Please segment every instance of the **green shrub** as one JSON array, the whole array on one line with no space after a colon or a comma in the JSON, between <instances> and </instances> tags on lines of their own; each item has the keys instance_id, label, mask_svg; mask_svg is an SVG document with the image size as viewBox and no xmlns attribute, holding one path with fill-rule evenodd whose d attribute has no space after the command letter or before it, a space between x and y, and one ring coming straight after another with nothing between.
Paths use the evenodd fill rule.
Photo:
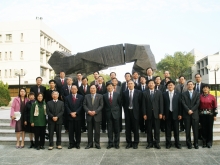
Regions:
<instances>
[{"instance_id":1,"label":"green shrub","mask_svg":"<svg viewBox=\"0 0 220 165\"><path fill-rule=\"evenodd\" d=\"M5 85L2 80L1 82L0 80L0 106L7 106L11 100L10 93L8 89L8 84L6 83Z\"/></svg>"}]
</instances>

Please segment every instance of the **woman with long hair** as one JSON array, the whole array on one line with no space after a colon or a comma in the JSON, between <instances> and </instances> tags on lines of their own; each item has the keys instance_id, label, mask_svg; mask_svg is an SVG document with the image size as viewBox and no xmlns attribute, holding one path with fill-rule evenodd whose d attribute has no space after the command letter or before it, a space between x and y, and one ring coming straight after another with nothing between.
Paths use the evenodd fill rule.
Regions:
<instances>
[{"instance_id":1,"label":"woman with long hair","mask_svg":"<svg viewBox=\"0 0 220 165\"><path fill-rule=\"evenodd\" d=\"M44 146L45 142L45 138L46 122L46 104L44 100L43 102L43 93L39 92L37 95L36 101L34 103L31 108L30 119L31 126L34 127L35 145L35 146L37 150L41 149L45 149ZM40 137L40 142L39 140Z\"/></svg>"},{"instance_id":2,"label":"woman with long hair","mask_svg":"<svg viewBox=\"0 0 220 165\"><path fill-rule=\"evenodd\" d=\"M19 91L19 93L18 97L14 98L13 102L12 103L11 110L10 114L11 120L10 126L14 127L15 129L17 141L16 146L17 150L19 148L24 148L25 131L24 128L24 114L25 104L26 104L28 100L26 95L26 91L25 88L21 88ZM22 137L22 140L20 144L20 141L20 137ZM19 115L20 116L20 120L19 117ZM17 119L16 117L17 115ZM20 115L19 114L20 112Z\"/></svg>"}]
</instances>

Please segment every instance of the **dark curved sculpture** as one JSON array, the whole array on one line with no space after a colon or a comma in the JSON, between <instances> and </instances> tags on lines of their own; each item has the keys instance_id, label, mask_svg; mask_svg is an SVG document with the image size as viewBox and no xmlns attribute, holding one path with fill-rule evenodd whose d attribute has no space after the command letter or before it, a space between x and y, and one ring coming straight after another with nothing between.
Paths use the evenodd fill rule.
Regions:
<instances>
[{"instance_id":1,"label":"dark curved sculpture","mask_svg":"<svg viewBox=\"0 0 220 165\"><path fill-rule=\"evenodd\" d=\"M57 74L62 70L68 75L80 72L84 74L90 74L96 71L102 70L111 67L120 65L124 65L125 63L134 62L133 71L137 71L141 74L145 74L146 67L151 67L156 70L156 65L154 56L151 50L149 45L141 45L127 44L123 45L122 43L117 45L112 45L99 48L85 52L74 55L64 52L55 51L52 55L48 62L55 72Z\"/></svg>"}]
</instances>

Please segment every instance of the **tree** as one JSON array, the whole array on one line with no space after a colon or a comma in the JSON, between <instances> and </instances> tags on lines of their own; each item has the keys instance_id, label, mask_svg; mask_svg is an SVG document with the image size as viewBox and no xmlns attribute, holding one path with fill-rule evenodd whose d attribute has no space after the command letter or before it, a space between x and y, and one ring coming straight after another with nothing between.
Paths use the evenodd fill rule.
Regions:
<instances>
[{"instance_id":1,"label":"tree","mask_svg":"<svg viewBox=\"0 0 220 165\"><path fill-rule=\"evenodd\" d=\"M104 79L104 82L106 82L110 80L110 76L108 74L104 74L100 73L100 77L101 75ZM89 75L87 76L88 80L88 84L90 84L93 80L94 82L94 77L92 73L91 75Z\"/></svg>"},{"instance_id":2,"label":"tree","mask_svg":"<svg viewBox=\"0 0 220 165\"><path fill-rule=\"evenodd\" d=\"M0 80L0 106L7 106L11 100L10 93L8 89L8 84L6 83L5 85L2 80L1 82Z\"/></svg>"},{"instance_id":3,"label":"tree","mask_svg":"<svg viewBox=\"0 0 220 165\"><path fill-rule=\"evenodd\" d=\"M171 75L171 77L174 81L176 79L181 75L185 76L186 78L190 78L189 77L191 73L191 67L194 63L194 57L191 53L181 52L175 52L174 55L166 55L157 65L157 72L160 72L169 71Z\"/></svg>"}]
</instances>

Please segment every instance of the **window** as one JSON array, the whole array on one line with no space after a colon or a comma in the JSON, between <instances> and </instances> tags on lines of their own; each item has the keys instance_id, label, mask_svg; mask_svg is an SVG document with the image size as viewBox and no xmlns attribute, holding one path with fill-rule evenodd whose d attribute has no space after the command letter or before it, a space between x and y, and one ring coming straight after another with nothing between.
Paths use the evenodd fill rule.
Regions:
<instances>
[{"instance_id":1,"label":"window","mask_svg":"<svg viewBox=\"0 0 220 165\"><path fill-rule=\"evenodd\" d=\"M43 54L41 54L40 57L40 62L43 63Z\"/></svg>"},{"instance_id":2,"label":"window","mask_svg":"<svg viewBox=\"0 0 220 165\"><path fill-rule=\"evenodd\" d=\"M10 68L9 73L10 78L12 76L12 72Z\"/></svg>"},{"instance_id":3,"label":"window","mask_svg":"<svg viewBox=\"0 0 220 165\"><path fill-rule=\"evenodd\" d=\"M21 51L20 58L21 59L23 59L23 51Z\"/></svg>"},{"instance_id":4,"label":"window","mask_svg":"<svg viewBox=\"0 0 220 165\"><path fill-rule=\"evenodd\" d=\"M0 44L2 41L2 35L0 35Z\"/></svg>"},{"instance_id":5,"label":"window","mask_svg":"<svg viewBox=\"0 0 220 165\"><path fill-rule=\"evenodd\" d=\"M11 61L12 57L12 52L10 50L10 56L9 58Z\"/></svg>"},{"instance_id":6,"label":"window","mask_svg":"<svg viewBox=\"0 0 220 165\"><path fill-rule=\"evenodd\" d=\"M7 60L7 52L5 52L5 60Z\"/></svg>"},{"instance_id":7,"label":"window","mask_svg":"<svg viewBox=\"0 0 220 165\"><path fill-rule=\"evenodd\" d=\"M21 41L23 41L23 33L21 33Z\"/></svg>"},{"instance_id":8,"label":"window","mask_svg":"<svg viewBox=\"0 0 220 165\"><path fill-rule=\"evenodd\" d=\"M7 77L7 70L5 68L5 77Z\"/></svg>"},{"instance_id":9,"label":"window","mask_svg":"<svg viewBox=\"0 0 220 165\"><path fill-rule=\"evenodd\" d=\"M12 34L6 34L6 42L11 42L12 40Z\"/></svg>"},{"instance_id":10,"label":"window","mask_svg":"<svg viewBox=\"0 0 220 165\"><path fill-rule=\"evenodd\" d=\"M20 75L24 75L23 69L21 69Z\"/></svg>"},{"instance_id":11,"label":"window","mask_svg":"<svg viewBox=\"0 0 220 165\"><path fill-rule=\"evenodd\" d=\"M41 67L40 69L40 73L41 77L46 77L46 69Z\"/></svg>"}]
</instances>

